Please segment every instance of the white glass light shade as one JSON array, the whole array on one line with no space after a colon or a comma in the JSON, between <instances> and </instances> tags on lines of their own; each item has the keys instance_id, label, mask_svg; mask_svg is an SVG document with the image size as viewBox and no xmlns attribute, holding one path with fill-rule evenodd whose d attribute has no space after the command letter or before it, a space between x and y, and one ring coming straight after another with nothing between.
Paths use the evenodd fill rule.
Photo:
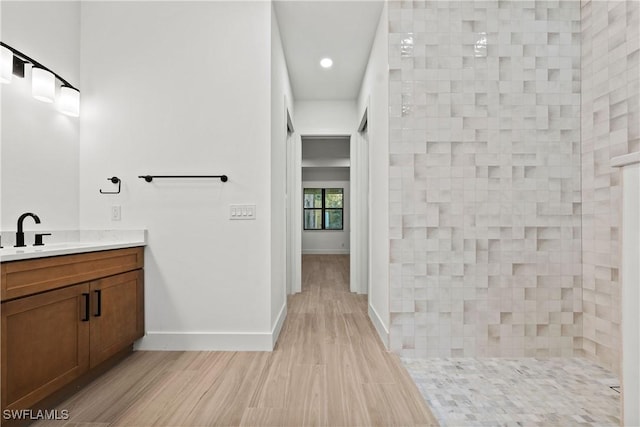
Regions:
<instances>
[{"instance_id":1,"label":"white glass light shade","mask_svg":"<svg viewBox=\"0 0 640 427\"><path fill-rule=\"evenodd\" d=\"M11 50L1 45L0 50L0 81L3 83L11 83L13 74L13 54Z\"/></svg>"},{"instance_id":2,"label":"white glass light shade","mask_svg":"<svg viewBox=\"0 0 640 427\"><path fill-rule=\"evenodd\" d=\"M75 89L68 86L62 86L60 91L60 95L58 101L59 108L61 112L65 114L74 117L79 117L80 95L79 91Z\"/></svg>"},{"instance_id":3,"label":"white glass light shade","mask_svg":"<svg viewBox=\"0 0 640 427\"><path fill-rule=\"evenodd\" d=\"M54 74L44 69L36 67L32 67L32 96L36 99L45 102L52 103L55 97L55 78Z\"/></svg>"}]
</instances>

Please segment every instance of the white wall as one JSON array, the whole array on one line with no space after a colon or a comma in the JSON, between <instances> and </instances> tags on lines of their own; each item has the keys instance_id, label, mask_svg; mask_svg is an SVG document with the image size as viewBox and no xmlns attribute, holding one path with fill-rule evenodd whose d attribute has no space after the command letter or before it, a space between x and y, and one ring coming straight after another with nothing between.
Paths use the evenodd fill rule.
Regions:
<instances>
[{"instance_id":1,"label":"white wall","mask_svg":"<svg viewBox=\"0 0 640 427\"><path fill-rule=\"evenodd\" d=\"M148 228L148 247L146 253L146 335L141 344L142 349L270 349L272 345L271 326L271 161L271 88L271 5L266 2L86 2L82 3L81 57L83 100L80 158L80 222L86 228ZM136 176L143 174L206 174L228 174L228 183L211 180L158 180L148 184ZM253 221L229 221L229 203L257 204L257 219ZM116 196L99 195L98 190L112 174L123 178L123 192ZM122 205L122 222L111 222L109 215L111 205Z\"/></svg>"},{"instance_id":2,"label":"white wall","mask_svg":"<svg viewBox=\"0 0 640 427\"><path fill-rule=\"evenodd\" d=\"M370 260L371 270L369 275L371 283L369 302L372 320L384 342L388 343L389 317L389 156L389 115L388 111L389 101L388 32L388 15L387 4L385 1L357 104L357 117L358 123L368 107L368 135L370 151L370 188L376 190L370 192Z\"/></svg>"},{"instance_id":3,"label":"white wall","mask_svg":"<svg viewBox=\"0 0 640 427\"><path fill-rule=\"evenodd\" d=\"M344 159L348 162L350 158L350 138L334 138L328 139L308 138L304 138L302 142L302 158L303 162L308 159Z\"/></svg>"},{"instance_id":4,"label":"white wall","mask_svg":"<svg viewBox=\"0 0 640 427\"><path fill-rule=\"evenodd\" d=\"M271 197L271 326L277 334L286 314L286 211L286 145L287 141L286 110L293 116L293 96L276 15L272 6L271 11L271 188L272 192Z\"/></svg>"},{"instance_id":5,"label":"white wall","mask_svg":"<svg viewBox=\"0 0 640 427\"><path fill-rule=\"evenodd\" d=\"M356 131L357 127L357 106L355 101L343 100L329 101L295 101L295 120L296 132L302 136L313 135L350 135Z\"/></svg>"},{"instance_id":6,"label":"white wall","mask_svg":"<svg viewBox=\"0 0 640 427\"><path fill-rule=\"evenodd\" d=\"M622 399L623 425L628 426L640 425L640 409L638 405L640 398L640 314L637 309L640 302L640 291L637 286L640 281L640 214L640 166L637 160L623 167L622 174L622 235L621 254L622 302L621 306L622 352Z\"/></svg>"},{"instance_id":7,"label":"white wall","mask_svg":"<svg viewBox=\"0 0 640 427\"><path fill-rule=\"evenodd\" d=\"M78 228L78 119L66 116L58 111L54 105L35 100L31 95L30 67L27 67L24 80L14 77L12 84L1 84L1 202L2 231L15 230L17 217L23 212L30 211L39 215L43 223L36 227L31 221L25 222L25 228L48 230ZM79 45L80 21L80 7L78 2L20 2L4 1L0 3L1 13L1 35L2 41L26 54L61 75L73 85L78 86L80 73Z\"/></svg>"},{"instance_id":8,"label":"white wall","mask_svg":"<svg viewBox=\"0 0 640 427\"><path fill-rule=\"evenodd\" d=\"M302 181L350 181L350 167L302 167Z\"/></svg>"},{"instance_id":9,"label":"white wall","mask_svg":"<svg viewBox=\"0 0 640 427\"><path fill-rule=\"evenodd\" d=\"M329 180L325 181L302 181L303 188L344 188L343 198L344 202L343 219L343 230L302 230L302 254L348 254L350 250L349 244L350 240L350 223L349 219L350 211L350 184L349 180Z\"/></svg>"}]
</instances>

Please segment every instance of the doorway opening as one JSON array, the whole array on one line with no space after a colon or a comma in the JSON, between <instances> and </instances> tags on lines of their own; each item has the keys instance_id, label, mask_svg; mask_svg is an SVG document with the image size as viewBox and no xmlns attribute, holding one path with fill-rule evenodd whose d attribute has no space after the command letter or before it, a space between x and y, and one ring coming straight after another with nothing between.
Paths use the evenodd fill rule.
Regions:
<instances>
[{"instance_id":1,"label":"doorway opening","mask_svg":"<svg viewBox=\"0 0 640 427\"><path fill-rule=\"evenodd\" d=\"M301 181L303 196L302 217L303 215L301 250L303 255L349 255L350 251L351 210L350 181L350 136L303 136L301 140L302 146Z\"/></svg>"},{"instance_id":2,"label":"doorway opening","mask_svg":"<svg viewBox=\"0 0 640 427\"><path fill-rule=\"evenodd\" d=\"M351 293L369 294L369 235L370 231L369 208L369 157L367 112L365 111L357 130L353 135L306 135L297 137L292 134L288 142L288 179L287 234L287 261L287 294L301 293L305 275L303 257L312 255L343 256L342 260L334 260L340 265L346 265L348 289Z\"/></svg>"},{"instance_id":3,"label":"doorway opening","mask_svg":"<svg viewBox=\"0 0 640 427\"><path fill-rule=\"evenodd\" d=\"M330 287L335 290L349 290L350 271L351 221L352 194L350 170L351 135L306 135L301 137L301 177L300 188L302 193L300 211L302 220L300 245L301 251L301 292L323 287Z\"/></svg>"}]
</instances>

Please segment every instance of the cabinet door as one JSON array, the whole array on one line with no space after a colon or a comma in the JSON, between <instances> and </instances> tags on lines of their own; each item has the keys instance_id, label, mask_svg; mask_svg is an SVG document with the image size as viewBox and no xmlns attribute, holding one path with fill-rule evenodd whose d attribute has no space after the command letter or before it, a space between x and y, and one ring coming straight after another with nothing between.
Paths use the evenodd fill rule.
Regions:
<instances>
[{"instance_id":1,"label":"cabinet door","mask_svg":"<svg viewBox=\"0 0 640 427\"><path fill-rule=\"evenodd\" d=\"M90 364L92 368L98 365L121 350L132 344L135 340L143 335L142 311L143 303L143 274L141 269L126 273L120 274L91 282L90 286L92 299L91 314L90 351Z\"/></svg>"},{"instance_id":2,"label":"cabinet door","mask_svg":"<svg viewBox=\"0 0 640 427\"><path fill-rule=\"evenodd\" d=\"M89 369L89 284L81 284L11 301L2 304L1 322L2 328L1 346L2 368L2 409L25 409L76 378Z\"/></svg>"}]
</instances>

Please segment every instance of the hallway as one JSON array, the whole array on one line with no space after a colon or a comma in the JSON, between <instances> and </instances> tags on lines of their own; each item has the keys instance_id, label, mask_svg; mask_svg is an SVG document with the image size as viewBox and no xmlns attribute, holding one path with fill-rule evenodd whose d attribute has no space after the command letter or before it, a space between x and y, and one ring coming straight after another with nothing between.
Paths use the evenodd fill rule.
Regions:
<instances>
[{"instance_id":1,"label":"hallway","mask_svg":"<svg viewBox=\"0 0 640 427\"><path fill-rule=\"evenodd\" d=\"M412 426L437 425L435 419L423 402L419 392L396 356L385 351L368 318L366 296L348 292L349 258L343 255L304 255L303 260L303 292L289 297L288 315L275 350L271 352L137 352L58 407L69 411L70 420L39 422L35 426L100 427L125 426L306 426Z\"/></svg>"}]
</instances>

